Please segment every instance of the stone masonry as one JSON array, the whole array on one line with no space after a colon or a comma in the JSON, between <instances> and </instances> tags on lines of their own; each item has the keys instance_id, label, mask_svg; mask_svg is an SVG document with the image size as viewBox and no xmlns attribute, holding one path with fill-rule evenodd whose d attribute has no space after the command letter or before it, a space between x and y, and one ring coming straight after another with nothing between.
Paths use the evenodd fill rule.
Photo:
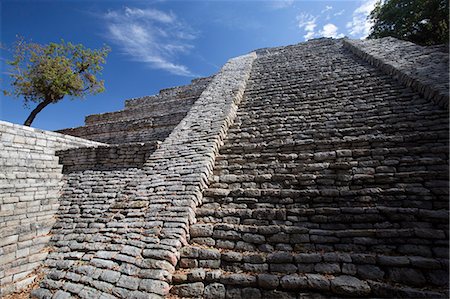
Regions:
<instances>
[{"instance_id":1,"label":"stone masonry","mask_svg":"<svg viewBox=\"0 0 450 299\"><path fill-rule=\"evenodd\" d=\"M159 95L129 100L122 111L87 116L86 126L58 131L75 137L0 122L2 146L1 161L6 173L2 178L0 233L0 279L2 295L17 291L34 280L36 275L43 276L38 288L30 292L33 298L333 298L363 297L448 298L448 183L448 52L442 47L423 47L390 38L370 41L319 39L285 47L263 49L232 59L215 76L195 80L189 85L161 91Z\"/></svg>"},{"instance_id":2,"label":"stone masonry","mask_svg":"<svg viewBox=\"0 0 450 299\"><path fill-rule=\"evenodd\" d=\"M1 294L13 292L27 285L34 280L35 276L33 272L45 258L47 254L46 248L49 238L49 233L55 221L54 216L60 205L59 197L63 176L61 172L62 165L58 164L58 159L55 155L55 150L60 150L81 147L103 145L99 143L70 136L35 129L0 121L0 165L1 171L0 180L0 272Z\"/></svg>"},{"instance_id":3,"label":"stone masonry","mask_svg":"<svg viewBox=\"0 0 450 299\"><path fill-rule=\"evenodd\" d=\"M182 248L177 271L174 275L172 293L178 297L228 298L294 298L314 296L359 297L446 297L448 289L448 113L351 54L339 40L317 40L295 46L259 51L234 125L230 129L217 158L213 176L196 213L197 223L190 227L190 244Z\"/></svg>"},{"instance_id":4,"label":"stone masonry","mask_svg":"<svg viewBox=\"0 0 450 299\"><path fill-rule=\"evenodd\" d=\"M82 127L60 130L60 133L72 135L110 144L115 144L164 140L185 116L193 104L199 97L205 88L210 82L212 78L202 78L191 81L193 84L162 90L158 95L128 100L123 111L114 112L87 116L85 120L86 125Z\"/></svg>"}]
</instances>

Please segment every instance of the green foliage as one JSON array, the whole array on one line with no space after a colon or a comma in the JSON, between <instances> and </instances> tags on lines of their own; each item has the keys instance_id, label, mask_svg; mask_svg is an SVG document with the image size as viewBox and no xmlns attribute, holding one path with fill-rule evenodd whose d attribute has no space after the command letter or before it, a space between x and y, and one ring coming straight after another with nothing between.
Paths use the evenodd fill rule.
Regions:
<instances>
[{"instance_id":1,"label":"green foliage","mask_svg":"<svg viewBox=\"0 0 450 299\"><path fill-rule=\"evenodd\" d=\"M102 66L110 50L108 47L94 50L89 49L80 44L67 43L63 40L59 43L51 43L47 45L43 45L35 43L27 43L20 37L13 47L13 59L7 62L10 66L10 77L12 78L11 89L7 94L17 97L23 97L26 107L31 101L39 104L24 124L30 125L35 115L47 105L51 103L56 103L66 96L73 98L78 97L84 97L87 95L100 93L104 91L104 81L97 78L103 68Z\"/></svg>"},{"instance_id":2,"label":"green foliage","mask_svg":"<svg viewBox=\"0 0 450 299\"><path fill-rule=\"evenodd\" d=\"M382 3L379 1L369 17L374 23L369 38L378 38L390 36L409 41L423 45L431 45L448 43L449 39L449 5L448 0L387 0Z\"/></svg>"}]
</instances>

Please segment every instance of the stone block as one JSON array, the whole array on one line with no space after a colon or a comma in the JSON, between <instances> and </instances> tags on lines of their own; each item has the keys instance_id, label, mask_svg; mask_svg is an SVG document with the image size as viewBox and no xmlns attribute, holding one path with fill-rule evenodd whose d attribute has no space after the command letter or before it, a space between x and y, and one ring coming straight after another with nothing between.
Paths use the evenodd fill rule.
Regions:
<instances>
[{"instance_id":1,"label":"stone block","mask_svg":"<svg viewBox=\"0 0 450 299\"><path fill-rule=\"evenodd\" d=\"M213 235L213 226L210 224L195 224L190 226L190 234L192 238L201 237L209 237Z\"/></svg>"},{"instance_id":2,"label":"stone block","mask_svg":"<svg viewBox=\"0 0 450 299\"><path fill-rule=\"evenodd\" d=\"M370 286L365 282L358 279L352 276L343 275L335 278L331 280L331 291L337 294L351 297L356 296L366 296L370 294L371 290Z\"/></svg>"},{"instance_id":3,"label":"stone block","mask_svg":"<svg viewBox=\"0 0 450 299\"><path fill-rule=\"evenodd\" d=\"M202 297L205 290L204 284L201 282L197 282L193 283L183 284L173 286L171 291L172 293L181 297Z\"/></svg>"},{"instance_id":4,"label":"stone block","mask_svg":"<svg viewBox=\"0 0 450 299\"><path fill-rule=\"evenodd\" d=\"M219 283L213 283L208 285L207 285L204 290L204 295L203 295L205 299L224 299L226 296L226 290L224 285Z\"/></svg>"},{"instance_id":5,"label":"stone block","mask_svg":"<svg viewBox=\"0 0 450 299\"><path fill-rule=\"evenodd\" d=\"M278 287L279 283L279 281L278 276L269 274L258 274L257 279L258 285L260 288L267 289L275 289Z\"/></svg>"}]
</instances>

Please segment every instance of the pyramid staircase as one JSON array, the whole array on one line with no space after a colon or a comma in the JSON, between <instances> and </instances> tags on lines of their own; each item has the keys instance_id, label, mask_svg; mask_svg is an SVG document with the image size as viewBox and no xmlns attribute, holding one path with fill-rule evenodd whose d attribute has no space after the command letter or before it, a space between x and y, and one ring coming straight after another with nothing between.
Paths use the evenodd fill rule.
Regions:
<instances>
[{"instance_id":1,"label":"pyramid staircase","mask_svg":"<svg viewBox=\"0 0 450 299\"><path fill-rule=\"evenodd\" d=\"M190 245L183 248L171 292L175 297L242 298L374 297L443 297L448 291L448 169L448 126L447 113L350 54L340 42L324 40L278 49L268 50L256 60L234 124L230 129L217 159L213 177L203 195L203 203L196 210L197 223L190 227Z\"/></svg>"},{"instance_id":2,"label":"pyramid staircase","mask_svg":"<svg viewBox=\"0 0 450 299\"><path fill-rule=\"evenodd\" d=\"M83 127L67 129L58 132L108 144L58 152L64 175L57 222L52 229L51 250L46 259L45 277L31 295L36 298L302 298L395 297L448 298L448 186L448 113L445 93L422 90L423 82L409 79L427 69L418 67L415 74L399 75L403 59L396 56L400 66L378 65L377 55L366 57L359 45L345 40L319 39L292 46L264 49L232 59L213 77L194 80L190 85L163 90L158 95L126 101L125 110L88 116ZM448 84L447 80L433 76L439 86ZM392 46L399 42L388 39L386 43Z\"/></svg>"}]
</instances>

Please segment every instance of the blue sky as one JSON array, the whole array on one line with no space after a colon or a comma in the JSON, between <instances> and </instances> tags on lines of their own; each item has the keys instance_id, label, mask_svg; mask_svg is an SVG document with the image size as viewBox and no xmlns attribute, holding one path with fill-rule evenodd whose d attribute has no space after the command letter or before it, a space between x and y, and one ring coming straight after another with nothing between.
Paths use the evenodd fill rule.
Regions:
<instances>
[{"instance_id":1,"label":"blue sky","mask_svg":"<svg viewBox=\"0 0 450 299\"><path fill-rule=\"evenodd\" d=\"M56 104L47 106L36 118L32 126L48 130L52 130L83 125L85 115L121 110L126 99L155 94L161 89L189 83L193 78L213 75L230 58L248 53L255 49L295 44L316 37L335 37L364 38L368 33L370 26L366 17L373 8L375 0L346 1L297 1L289 0L267 1L95 1L24 1L0 0L1 38L2 45L10 46L18 35L38 43L57 42L61 39L75 43L81 43L90 48L99 48L106 44L112 48L101 76L105 80L106 92L81 99L65 99ZM22 100L1 95L0 119L22 124L32 109L23 108ZM9 88L8 68L4 61L10 58L9 52L2 50L1 57L2 88Z\"/></svg>"}]
</instances>

